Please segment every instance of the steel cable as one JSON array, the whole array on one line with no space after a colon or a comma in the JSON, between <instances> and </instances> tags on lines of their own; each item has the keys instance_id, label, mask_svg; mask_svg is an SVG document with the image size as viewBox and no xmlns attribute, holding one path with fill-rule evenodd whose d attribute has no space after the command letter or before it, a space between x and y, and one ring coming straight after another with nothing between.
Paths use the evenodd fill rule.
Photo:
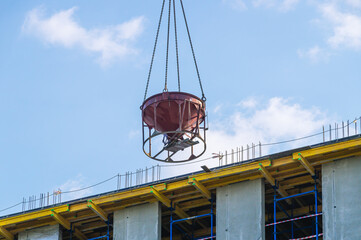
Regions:
<instances>
[{"instance_id":1,"label":"steel cable","mask_svg":"<svg viewBox=\"0 0 361 240\"><path fill-rule=\"evenodd\" d=\"M149 70L148 75L146 86L144 97L144 102L146 99L147 93L148 91L149 83L151 75L153 65L154 61L155 54L158 40L161 24L164 10L165 0L163 0L163 2L162 6L159 20L158 25L155 41L153 50L151 62Z\"/></svg>"},{"instance_id":2,"label":"steel cable","mask_svg":"<svg viewBox=\"0 0 361 240\"><path fill-rule=\"evenodd\" d=\"M173 12L174 22L175 38L176 55L177 70L178 84L178 89L179 93L181 91L180 84L180 73L179 62L178 45L177 32L176 15L175 4L175 0L173 0Z\"/></svg>"},{"instance_id":3,"label":"steel cable","mask_svg":"<svg viewBox=\"0 0 361 240\"><path fill-rule=\"evenodd\" d=\"M193 58L195 65L196 70L198 79L202 94L202 100L205 101L206 101L206 97L205 97L202 84L198 67L194 50L193 45L191 38L189 29L187 19L185 14L184 5L183 7L183 2L184 1L180 0L182 10L185 23L188 36L189 42L190 44L193 57Z\"/></svg>"},{"instance_id":4,"label":"steel cable","mask_svg":"<svg viewBox=\"0 0 361 240\"><path fill-rule=\"evenodd\" d=\"M164 91L168 91L167 86L168 69L168 65L169 51L169 42L170 26L171 10L171 0L169 0L168 18L168 23L167 38L167 42L166 55L166 59L165 76L165 84L163 92Z\"/></svg>"}]
</instances>

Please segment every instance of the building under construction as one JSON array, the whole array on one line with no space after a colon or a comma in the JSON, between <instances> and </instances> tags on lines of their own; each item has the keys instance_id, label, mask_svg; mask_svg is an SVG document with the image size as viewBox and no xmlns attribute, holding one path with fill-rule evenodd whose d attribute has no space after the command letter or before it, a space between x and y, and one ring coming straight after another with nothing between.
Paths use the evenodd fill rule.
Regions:
<instances>
[{"instance_id":1,"label":"building under construction","mask_svg":"<svg viewBox=\"0 0 361 240\"><path fill-rule=\"evenodd\" d=\"M235 161L227 165L196 172L186 175L126 188L64 203L60 203L7 216L0 218L0 239L34 240L39 239L55 240L66 239L163 240L174 239L213 239L226 240L295 239L356 240L361 239L361 134L349 137L240 162Z\"/></svg>"}]
</instances>

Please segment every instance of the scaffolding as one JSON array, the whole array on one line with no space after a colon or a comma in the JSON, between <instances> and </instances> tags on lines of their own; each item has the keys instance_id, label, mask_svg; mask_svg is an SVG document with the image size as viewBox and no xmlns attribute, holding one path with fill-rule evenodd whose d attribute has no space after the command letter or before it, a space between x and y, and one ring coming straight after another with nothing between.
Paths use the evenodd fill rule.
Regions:
<instances>
[{"instance_id":1,"label":"scaffolding","mask_svg":"<svg viewBox=\"0 0 361 240\"><path fill-rule=\"evenodd\" d=\"M286 232L291 232L291 236L290 240L316 239L317 240L324 234L319 232L319 218L322 214L322 212L318 212L318 200L317 179L317 174L313 175L314 183L314 188L313 190L288 196L287 197L277 198L277 183L274 187L273 216L273 223L267 224L266 227L273 226L273 232L274 240L277 240L277 234L283 233L285 232L277 232L277 225L289 222L291 222L291 230ZM291 216L279 203L280 201L284 201L289 199L293 199L302 196L308 195L309 194L314 194L314 205L315 213L306 216L298 217L293 217L293 203L291 206ZM314 219L313 224L314 225L301 228L295 228L295 221L301 220L301 219L311 218ZM307 228L312 228L313 235L297 238L295 238L295 231L301 230ZM287 216L287 220L277 221L277 217L276 213L277 207Z\"/></svg>"},{"instance_id":2,"label":"scaffolding","mask_svg":"<svg viewBox=\"0 0 361 240\"><path fill-rule=\"evenodd\" d=\"M199 215L181 219L173 220L173 212L175 209L171 207L170 210L171 211L170 218L170 240L174 239L173 238L173 227L180 231L182 234L190 240L198 240L215 239L217 235L214 235L214 226L213 228L214 222L214 199L212 196L211 201L211 206L210 213ZM210 217L211 223L211 232L209 236L204 236L200 238L194 238L193 231L191 235L187 233L176 224L178 223L191 220L192 220L192 227L194 224L194 220L199 218L203 218L206 217Z\"/></svg>"},{"instance_id":3,"label":"scaffolding","mask_svg":"<svg viewBox=\"0 0 361 240\"><path fill-rule=\"evenodd\" d=\"M92 238L86 239L88 240L92 240L103 239L110 240L110 223L109 219L105 222L107 225L107 233L104 235ZM71 227L69 231L70 235L69 238L71 240L73 239L73 235L74 231L71 223Z\"/></svg>"}]
</instances>

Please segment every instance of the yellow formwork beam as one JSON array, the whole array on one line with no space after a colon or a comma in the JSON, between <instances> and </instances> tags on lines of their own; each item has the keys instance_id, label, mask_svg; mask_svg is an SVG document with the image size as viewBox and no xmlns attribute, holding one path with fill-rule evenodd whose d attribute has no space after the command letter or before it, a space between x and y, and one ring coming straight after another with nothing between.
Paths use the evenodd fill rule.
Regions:
<instances>
[{"instance_id":1,"label":"yellow formwork beam","mask_svg":"<svg viewBox=\"0 0 361 240\"><path fill-rule=\"evenodd\" d=\"M275 180L271 175L265 168L262 164L259 164L259 170L261 173L272 186L275 186L276 185L276 181Z\"/></svg>"},{"instance_id":2,"label":"yellow formwork beam","mask_svg":"<svg viewBox=\"0 0 361 240\"><path fill-rule=\"evenodd\" d=\"M29 213L22 214L20 215L2 219L0 219L0 226L2 226L14 224L27 221L38 219L46 217L49 217L49 212L50 208L46 209L45 209ZM68 212L69 210L69 205L63 205L61 206L60 206L52 208L55 212L59 213L60 212Z\"/></svg>"},{"instance_id":3,"label":"yellow formwork beam","mask_svg":"<svg viewBox=\"0 0 361 240\"><path fill-rule=\"evenodd\" d=\"M305 169L313 176L315 176L315 170L313 166L303 157L301 153L298 153L299 158L298 159L298 160Z\"/></svg>"},{"instance_id":4,"label":"yellow formwork beam","mask_svg":"<svg viewBox=\"0 0 361 240\"><path fill-rule=\"evenodd\" d=\"M272 186L276 186L276 181L265 167L261 164L259 164L259 170L261 173ZM282 186L278 186L276 189L277 192L283 197L287 197L288 195L286 191L284 190ZM289 203L292 202L288 199L285 200Z\"/></svg>"},{"instance_id":5,"label":"yellow formwork beam","mask_svg":"<svg viewBox=\"0 0 361 240\"><path fill-rule=\"evenodd\" d=\"M68 230L72 229L71 228L71 225L69 221L64 218L59 214L54 211L52 211L51 216L60 224L65 228Z\"/></svg>"},{"instance_id":6,"label":"yellow formwork beam","mask_svg":"<svg viewBox=\"0 0 361 240\"><path fill-rule=\"evenodd\" d=\"M108 214L104 211L97 205L95 203L94 204L92 200L88 200L88 204L87 206L103 220L106 221L108 221Z\"/></svg>"},{"instance_id":7,"label":"yellow formwork beam","mask_svg":"<svg viewBox=\"0 0 361 240\"><path fill-rule=\"evenodd\" d=\"M0 236L1 234L4 238L5 236L5 239L10 240L14 240L14 235L4 228L5 227L0 226Z\"/></svg>"},{"instance_id":8,"label":"yellow formwork beam","mask_svg":"<svg viewBox=\"0 0 361 240\"><path fill-rule=\"evenodd\" d=\"M151 190L150 192L154 195L156 199L163 203L163 204L169 208L172 207L171 200L170 200L156 189L152 186L151 185Z\"/></svg>"},{"instance_id":9,"label":"yellow formwork beam","mask_svg":"<svg viewBox=\"0 0 361 240\"><path fill-rule=\"evenodd\" d=\"M52 211L51 216L60 224L65 228L68 230L72 229L71 228L71 225L69 221L53 210ZM74 228L74 233L78 238L82 240L86 240L87 239L85 235L78 230L79 229Z\"/></svg>"},{"instance_id":10,"label":"yellow formwork beam","mask_svg":"<svg viewBox=\"0 0 361 240\"><path fill-rule=\"evenodd\" d=\"M330 144L325 146L321 146L319 147L306 150L295 153L293 153L293 159L298 159L299 157L298 153L301 153L304 158L312 157L320 155L332 153L352 148L360 148L361 146L361 138L357 138L359 139L350 140L333 144Z\"/></svg>"},{"instance_id":11,"label":"yellow formwork beam","mask_svg":"<svg viewBox=\"0 0 361 240\"><path fill-rule=\"evenodd\" d=\"M211 196L211 192L201 183L195 178L190 178L188 182L190 184L194 186L202 195L208 199L209 199L213 198Z\"/></svg>"},{"instance_id":12,"label":"yellow formwork beam","mask_svg":"<svg viewBox=\"0 0 361 240\"><path fill-rule=\"evenodd\" d=\"M180 208L176 205L172 206L171 200L161 193L156 189L152 186L151 187L151 191L150 191L154 196L155 198L161 202L166 206L169 208L174 208L174 213L178 215L181 218L188 218L189 216ZM193 223L189 220L185 221L189 224L191 224Z\"/></svg>"}]
</instances>

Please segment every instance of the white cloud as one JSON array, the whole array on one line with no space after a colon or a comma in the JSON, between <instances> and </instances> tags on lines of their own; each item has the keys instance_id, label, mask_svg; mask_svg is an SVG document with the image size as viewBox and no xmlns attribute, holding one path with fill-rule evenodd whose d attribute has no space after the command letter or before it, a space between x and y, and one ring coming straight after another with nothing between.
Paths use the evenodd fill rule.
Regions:
<instances>
[{"instance_id":1,"label":"white cloud","mask_svg":"<svg viewBox=\"0 0 361 240\"><path fill-rule=\"evenodd\" d=\"M300 0L286 0L282 1L282 2L279 7L279 9L283 11L287 11L291 10L295 8L299 1Z\"/></svg>"},{"instance_id":2,"label":"white cloud","mask_svg":"<svg viewBox=\"0 0 361 240\"><path fill-rule=\"evenodd\" d=\"M329 1L328 0L315 5L321 13L322 17L312 20L311 22L316 25L326 29L331 30L326 41L327 45L323 48L318 47L317 45L307 50L298 50L297 52L300 58L309 58L313 63L323 61L327 61L331 55L335 55L334 53L338 50L349 49L359 51L361 50L361 16L360 12L357 8L361 7L361 0L351 0L341 1L337 0Z\"/></svg>"},{"instance_id":3,"label":"white cloud","mask_svg":"<svg viewBox=\"0 0 361 240\"><path fill-rule=\"evenodd\" d=\"M245 108L253 108L257 106L258 102L255 98L252 97L244 100L243 100L238 104L237 105L242 107Z\"/></svg>"},{"instance_id":4,"label":"white cloud","mask_svg":"<svg viewBox=\"0 0 361 240\"><path fill-rule=\"evenodd\" d=\"M322 130L322 126L332 121L323 111L316 107L305 108L298 104L277 96L266 101L258 101L257 107L251 108L252 111L245 114L242 108L236 109L229 117L220 119L209 124L209 129L207 137L207 153L199 159L209 157L213 153L224 152L226 150L236 149L238 147L250 145L253 143L258 144L260 141L262 144L293 139L317 133ZM210 167L218 166L218 159L212 159L206 161L178 167L173 167L167 168L167 173L170 176L183 173L201 170L200 166L205 164ZM262 147L262 153L265 154L271 152L277 152L283 150L288 150L296 147L300 147L312 143L317 143L322 141L322 136L308 139L301 141L296 141L291 143L278 145L272 148L268 147ZM247 99L241 102L247 102Z\"/></svg>"},{"instance_id":5,"label":"white cloud","mask_svg":"<svg viewBox=\"0 0 361 240\"><path fill-rule=\"evenodd\" d=\"M85 189L81 191L75 191L73 190L78 190L87 187L85 182L85 178L80 174L74 179L70 179L63 184L59 187L62 193L62 201L70 200L75 199L81 198L90 195L92 192L92 188ZM75 192L67 193L63 193L68 191L73 191Z\"/></svg>"},{"instance_id":6,"label":"white cloud","mask_svg":"<svg viewBox=\"0 0 361 240\"><path fill-rule=\"evenodd\" d=\"M297 104L293 104L288 100L278 97L270 99L261 106L255 107L253 112L247 115L242 114L241 110L235 111L230 117L211 124L208 138L208 142L213 151L219 150L220 145L224 145L224 148L229 148L260 141L265 142L275 141L295 138L308 135L320 129L325 122L326 118L324 114L317 108L312 108L306 109Z\"/></svg>"},{"instance_id":7,"label":"white cloud","mask_svg":"<svg viewBox=\"0 0 361 240\"><path fill-rule=\"evenodd\" d=\"M223 3L227 4L233 8L233 9L241 11L246 10L247 10L247 7L243 0L222 0Z\"/></svg>"},{"instance_id":8,"label":"white cloud","mask_svg":"<svg viewBox=\"0 0 361 240\"><path fill-rule=\"evenodd\" d=\"M360 8L361 8L361 0L345 0L345 2L349 5L353 7Z\"/></svg>"},{"instance_id":9,"label":"white cloud","mask_svg":"<svg viewBox=\"0 0 361 240\"><path fill-rule=\"evenodd\" d=\"M273 7L276 5L276 0L253 0L252 3L254 7L264 7L268 8Z\"/></svg>"},{"instance_id":10,"label":"white cloud","mask_svg":"<svg viewBox=\"0 0 361 240\"><path fill-rule=\"evenodd\" d=\"M73 17L74 13L77 8L74 7L67 10L58 12L49 17L45 17L44 10L40 8L35 8L27 13L22 29L24 33L30 34L35 36L49 44L58 45L68 48L74 48L78 47L87 51L99 54L98 62L103 66L108 64L117 59L122 59L127 56L132 55L137 53L137 51L132 45L132 44L142 32L144 19L143 17L138 17L124 23L99 29L86 29L76 22Z\"/></svg>"},{"instance_id":11,"label":"white cloud","mask_svg":"<svg viewBox=\"0 0 361 240\"><path fill-rule=\"evenodd\" d=\"M327 61L330 55L326 50L322 49L318 46L315 46L307 50L303 50L299 49L297 52L299 57L308 59L313 63L317 63L321 61Z\"/></svg>"},{"instance_id":12,"label":"white cloud","mask_svg":"<svg viewBox=\"0 0 361 240\"><path fill-rule=\"evenodd\" d=\"M327 3L329 4L324 4L319 7L323 15L324 19L328 21L333 29L333 35L328 38L328 42L332 48L346 47L357 50L361 50L361 16L351 12L351 10L342 12L334 3Z\"/></svg>"},{"instance_id":13,"label":"white cloud","mask_svg":"<svg viewBox=\"0 0 361 240\"><path fill-rule=\"evenodd\" d=\"M281 11L286 12L295 8L295 7L299 2L299 0L253 0L252 3L254 7L255 7L275 8Z\"/></svg>"},{"instance_id":14,"label":"white cloud","mask_svg":"<svg viewBox=\"0 0 361 240\"><path fill-rule=\"evenodd\" d=\"M134 138L140 139L142 134L140 130L139 129L135 130L137 129L133 129L129 131L128 135L129 139L136 139Z\"/></svg>"},{"instance_id":15,"label":"white cloud","mask_svg":"<svg viewBox=\"0 0 361 240\"><path fill-rule=\"evenodd\" d=\"M222 110L223 104L219 104L215 106L213 110L213 113L217 113L220 112L221 108Z\"/></svg>"}]
</instances>

